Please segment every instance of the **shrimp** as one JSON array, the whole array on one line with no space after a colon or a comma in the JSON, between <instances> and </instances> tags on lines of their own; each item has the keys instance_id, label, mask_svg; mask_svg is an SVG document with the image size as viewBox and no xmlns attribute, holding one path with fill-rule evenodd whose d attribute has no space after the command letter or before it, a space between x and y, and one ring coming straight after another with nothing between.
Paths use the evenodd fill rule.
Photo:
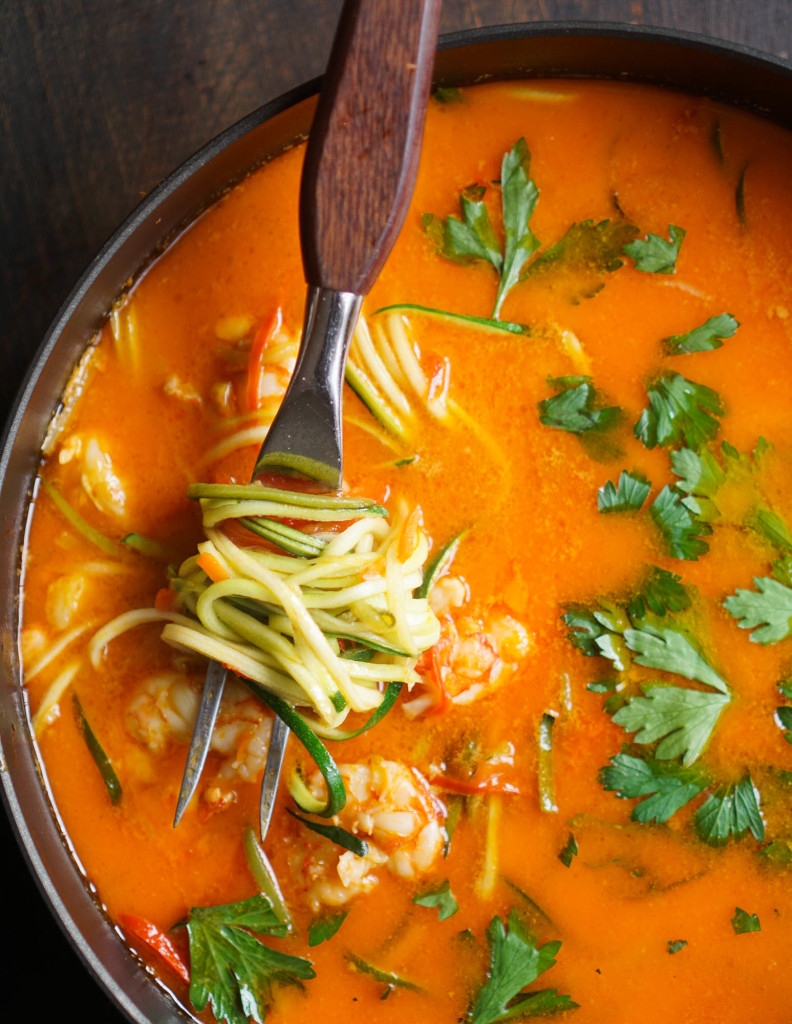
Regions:
<instances>
[{"instance_id":1,"label":"shrimp","mask_svg":"<svg viewBox=\"0 0 792 1024\"><path fill-rule=\"evenodd\" d=\"M264 769L272 726L272 718L239 682L229 678L209 748L220 756L219 766L203 788L203 799L216 810L236 801L236 784L254 782ZM177 672L162 672L146 680L138 689L127 709L126 723L128 732L154 755L162 755L173 743L185 745L190 741L200 699L199 689L188 678Z\"/></svg>"},{"instance_id":2,"label":"shrimp","mask_svg":"<svg viewBox=\"0 0 792 1024\"><path fill-rule=\"evenodd\" d=\"M363 762L339 766L347 792L347 801L342 811L333 818L334 823L365 840L368 848L366 855L361 857L349 851L340 852L325 842L306 858L294 863L295 873L303 873L310 883L308 899L315 912L323 906L341 906L356 896L371 891L379 882L378 869L383 868L401 878L412 880L428 874L434 870L443 855L445 808L433 794L428 783L417 770L399 762L373 755ZM317 797L323 795L324 785L321 774L316 773L308 784Z\"/></svg>"},{"instance_id":3,"label":"shrimp","mask_svg":"<svg viewBox=\"0 0 792 1024\"><path fill-rule=\"evenodd\" d=\"M430 711L445 710L449 704L467 704L489 694L512 678L531 651L532 643L527 631L502 602L471 605L469 587L461 577L445 576L430 590L429 603L441 622L441 634L437 644L423 655L416 669L422 675L425 689L403 705L403 710L411 717Z\"/></svg>"},{"instance_id":4,"label":"shrimp","mask_svg":"<svg viewBox=\"0 0 792 1024\"><path fill-rule=\"evenodd\" d=\"M115 471L111 457L95 437L85 438L76 433L65 440L58 453L58 460L62 465L77 460L80 470L80 482L86 495L101 512L121 518L125 515L126 494L122 483Z\"/></svg>"}]
</instances>

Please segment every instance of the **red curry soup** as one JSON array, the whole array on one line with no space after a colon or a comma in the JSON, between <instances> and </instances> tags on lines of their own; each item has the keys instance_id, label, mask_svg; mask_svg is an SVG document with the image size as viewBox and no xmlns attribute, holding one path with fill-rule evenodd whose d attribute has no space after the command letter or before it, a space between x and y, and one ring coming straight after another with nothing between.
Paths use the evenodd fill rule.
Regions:
<instances>
[{"instance_id":1,"label":"red curry soup","mask_svg":"<svg viewBox=\"0 0 792 1024\"><path fill-rule=\"evenodd\" d=\"M486 1024L535 1015L565 1015L581 1024L788 1021L792 984L786 954L792 933L792 342L790 136L771 124L703 99L621 84L547 81L439 91L430 104L421 169L408 221L358 323L346 373L344 490L329 495L288 479L251 480L256 456L296 361L305 294L296 224L302 147L293 148L248 177L200 218L121 300L78 368L45 445L26 556L22 649L35 733L59 812L87 877L143 965L206 1021L415 1021ZM199 790L176 829L172 818L208 658L229 666L231 675ZM274 715L293 729L273 823L262 848L258 834L259 788Z\"/></svg>"}]
</instances>

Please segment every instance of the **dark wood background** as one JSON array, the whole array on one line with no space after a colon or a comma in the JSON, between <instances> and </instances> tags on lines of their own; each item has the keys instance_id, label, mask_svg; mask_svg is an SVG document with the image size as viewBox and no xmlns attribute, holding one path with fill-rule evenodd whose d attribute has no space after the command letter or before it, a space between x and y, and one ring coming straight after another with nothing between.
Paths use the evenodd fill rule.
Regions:
<instances>
[{"instance_id":1,"label":"dark wood background","mask_svg":"<svg viewBox=\"0 0 792 1024\"><path fill-rule=\"evenodd\" d=\"M261 104L323 70L342 0L0 0L0 361L0 416L4 420L26 369L51 319L93 254L146 193L204 142ZM3 1020L23 1019L36 1024L74 1012L87 1024L120 1024L124 1019L87 975L49 915L4 820L0 822L3 861L0 940ZM440 31L522 21L615 21L680 29L745 45L787 60L792 52L792 0L445 0Z\"/></svg>"}]
</instances>

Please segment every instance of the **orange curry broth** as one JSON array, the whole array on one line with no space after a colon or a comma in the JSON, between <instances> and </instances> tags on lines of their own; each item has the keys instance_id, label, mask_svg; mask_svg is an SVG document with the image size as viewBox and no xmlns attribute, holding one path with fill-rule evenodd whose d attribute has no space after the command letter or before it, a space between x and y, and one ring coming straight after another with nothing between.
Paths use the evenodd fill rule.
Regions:
<instances>
[{"instance_id":1,"label":"orange curry broth","mask_svg":"<svg viewBox=\"0 0 792 1024\"><path fill-rule=\"evenodd\" d=\"M706 650L735 691L703 759L720 778L737 779L749 766L792 770L792 751L772 719L791 646L753 644L722 607L723 597L769 571L770 548L736 528L715 529L710 553L695 563L666 558L649 516L599 515L596 490L623 468L640 468L657 488L671 480L667 450L647 451L630 433L646 401L644 379L666 366L718 390L727 405L721 435L744 452L763 435L776 445L776 469L790 456L790 265L792 261L792 141L781 129L705 100L610 83L489 84L465 91L463 102L431 103L416 196L400 239L364 309L405 301L487 317L495 299L496 275L484 264L460 266L437 257L421 228L421 213L455 214L461 188L498 179L501 155L525 135L540 195L531 226L546 246L575 221L619 217L661 237L677 224L687 231L674 275L640 273L628 261L593 299L570 305L562 281L515 286L503 306L503 319L530 324L554 322L577 335L584 355L573 358L554 338L497 336L414 317L413 332L424 359L449 357L451 394L487 436L425 420L411 465L393 469L394 451L352 423L346 425L346 482L351 492L420 505L435 546L470 526L454 565L477 600L502 600L531 633L532 650L518 674L492 697L412 722L397 708L372 732L331 750L341 763L379 751L428 771L461 736L483 730L485 749L511 740L519 795L501 795L498 882L488 902L476 895L485 848L486 802L461 820L435 883L447 877L461 910L447 921L411 902L417 887L383 873L378 888L351 901L347 920L334 939L308 951L302 883L291 876L290 855L312 838L278 806L267 846L299 928L277 947L314 960L316 980L275 994L272 1020L324 1021L458 1021L487 971L485 931L493 916L517 907L541 941L562 940L557 965L533 986L571 994L578 1024L788 1021L792 984L785 957L792 930L790 876L764 861L752 836L715 849L694 838L687 808L661 826L630 823L633 804L601 789L597 773L627 738L585 685L610 674L609 662L582 657L565 638L559 605L629 590L648 563L671 569L699 591ZM199 536L197 510L183 495L189 480L250 473L254 451L208 470L200 459L217 438L208 408L164 396L163 382L175 374L206 397L218 375L214 326L220 317L244 313L260 324L279 304L289 330L300 331L304 293L297 229L297 191L303 150L297 147L256 172L217 203L146 274L133 291L142 357L137 370L121 366L107 328L102 332L85 390L66 429L100 434L128 491L122 529L78 498L79 482L52 456L42 470L96 527L119 537L131 530L169 542L185 558ZM172 662L157 625L146 625L111 643L97 672L84 664L72 684L124 785L122 800L113 808L74 722L69 699L39 741L57 806L80 862L112 917L132 912L168 929L193 906L232 902L256 891L242 849L242 830L257 819L258 784L239 785L236 804L212 814L195 801L177 830L170 827L186 751L181 745L156 758L127 736L124 710L141 677ZM627 411L620 458L606 464L591 459L576 436L540 425L535 404L551 394L546 377L589 372L609 401ZM59 576L101 559L40 494L32 520L25 578L24 625L46 627L46 587ZM100 625L124 609L150 605L163 581L162 567L130 554L122 576L91 576L79 618ZM728 310L742 325L720 350L668 358L659 343ZM543 711L555 710L553 769L557 814L538 809L537 732ZM396 991L381 1001L382 986L347 967L348 950L417 982L427 993ZM770 838L792 834L789 807L780 800L763 803ZM80 648L78 644L29 684L33 711L55 675ZM786 473L772 475L775 512L792 520L792 486ZM761 933L735 935L730 923L736 904L761 917ZM572 831L580 850L568 869L557 857ZM737 217L734 191L745 168L745 225ZM367 414L350 392L345 410L358 422ZM511 886L526 892L547 915L538 916ZM667 943L681 938L688 946L670 956ZM471 947L457 937L466 928L477 938ZM157 962L167 984L179 983ZM722 158L712 142L717 124Z\"/></svg>"}]
</instances>

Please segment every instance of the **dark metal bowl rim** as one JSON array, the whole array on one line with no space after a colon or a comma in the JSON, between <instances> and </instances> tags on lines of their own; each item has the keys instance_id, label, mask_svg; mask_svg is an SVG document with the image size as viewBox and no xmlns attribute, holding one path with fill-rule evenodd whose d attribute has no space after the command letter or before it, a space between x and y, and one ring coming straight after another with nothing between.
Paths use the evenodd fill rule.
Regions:
<instances>
[{"instance_id":1,"label":"dark metal bowl rim","mask_svg":"<svg viewBox=\"0 0 792 1024\"><path fill-rule=\"evenodd\" d=\"M253 130L317 93L322 79L316 78L284 93L226 129L176 169L140 203L96 255L59 310L32 361L5 426L0 459L0 512L6 525L7 552L0 573L3 586L3 626L0 636L4 675L0 696L0 776L4 803L18 841L38 885L57 922L89 971L132 1024L187 1022L196 1019L139 968L86 885L61 830L31 734L29 713L20 681L16 630L21 612L16 594L29 495L38 463L38 449L25 453L27 470L9 469L24 433L23 428L34 393L61 336L94 287L101 272L142 228L153 223L164 205L209 162ZM652 43L701 54L792 81L792 67L781 60L739 44L713 40L693 33L625 24L575 21L560 23L519 23L456 32L441 37L438 48L442 55L484 44L500 44L537 38L609 40L632 40L639 44ZM126 268L132 276L151 253L142 251L138 265ZM49 394L51 410L58 402L60 393ZM24 476L25 488L17 486Z\"/></svg>"}]
</instances>

